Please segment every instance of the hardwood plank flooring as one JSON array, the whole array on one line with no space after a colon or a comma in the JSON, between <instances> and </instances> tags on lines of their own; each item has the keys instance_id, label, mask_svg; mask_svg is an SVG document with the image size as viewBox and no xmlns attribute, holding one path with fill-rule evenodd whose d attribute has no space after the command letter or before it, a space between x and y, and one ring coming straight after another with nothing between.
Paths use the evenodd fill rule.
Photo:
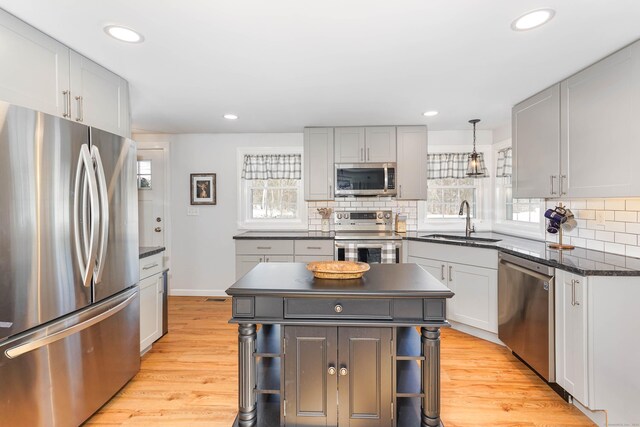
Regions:
<instances>
[{"instance_id":1,"label":"hardwood plank flooring","mask_svg":"<svg viewBox=\"0 0 640 427\"><path fill-rule=\"evenodd\" d=\"M90 426L150 425L231 427L236 414L237 398L237 326L226 323L231 316L230 300L222 302L208 301L203 297L169 297L169 333L154 344L152 349L142 357L141 370L132 381L84 424ZM590 426L594 424L578 410L565 402L542 381L504 348L451 329L443 329L441 349L442 387L442 418L446 427L503 426Z\"/></svg>"}]
</instances>

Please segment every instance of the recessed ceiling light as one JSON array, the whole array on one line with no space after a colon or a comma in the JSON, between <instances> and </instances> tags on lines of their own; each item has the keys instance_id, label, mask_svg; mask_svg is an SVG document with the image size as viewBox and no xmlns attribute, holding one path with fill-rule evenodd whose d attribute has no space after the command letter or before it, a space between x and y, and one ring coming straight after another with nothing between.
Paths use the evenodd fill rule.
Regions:
<instances>
[{"instance_id":1,"label":"recessed ceiling light","mask_svg":"<svg viewBox=\"0 0 640 427\"><path fill-rule=\"evenodd\" d=\"M238 116L234 114L224 114L223 117L228 120L234 120L238 119Z\"/></svg>"},{"instance_id":2,"label":"recessed ceiling light","mask_svg":"<svg viewBox=\"0 0 640 427\"><path fill-rule=\"evenodd\" d=\"M130 43L140 43L144 41L144 37L137 32L129 28L121 26L115 25L109 25L104 28L105 33L114 38L118 40Z\"/></svg>"},{"instance_id":3,"label":"recessed ceiling light","mask_svg":"<svg viewBox=\"0 0 640 427\"><path fill-rule=\"evenodd\" d=\"M423 116L430 117L434 116L438 114L438 111L432 110L431 111L427 111L423 113Z\"/></svg>"},{"instance_id":4,"label":"recessed ceiling light","mask_svg":"<svg viewBox=\"0 0 640 427\"><path fill-rule=\"evenodd\" d=\"M519 17L512 22L511 27L514 31L523 31L532 29L540 26L548 22L554 17L555 13L554 9L539 9L527 13Z\"/></svg>"}]
</instances>

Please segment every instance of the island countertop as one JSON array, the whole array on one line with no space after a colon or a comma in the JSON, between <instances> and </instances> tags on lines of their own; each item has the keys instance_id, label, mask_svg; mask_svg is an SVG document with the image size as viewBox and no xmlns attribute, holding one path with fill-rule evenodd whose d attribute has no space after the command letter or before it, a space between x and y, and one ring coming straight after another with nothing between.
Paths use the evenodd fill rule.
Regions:
<instances>
[{"instance_id":1,"label":"island countertop","mask_svg":"<svg viewBox=\"0 0 640 427\"><path fill-rule=\"evenodd\" d=\"M292 297L317 296L386 297L447 298L453 297L453 292L416 264L372 264L370 270L360 279L337 280L321 279L316 279L311 272L306 269L306 263L261 263L226 290L227 294L232 296L251 295L255 296L262 295Z\"/></svg>"}]
</instances>

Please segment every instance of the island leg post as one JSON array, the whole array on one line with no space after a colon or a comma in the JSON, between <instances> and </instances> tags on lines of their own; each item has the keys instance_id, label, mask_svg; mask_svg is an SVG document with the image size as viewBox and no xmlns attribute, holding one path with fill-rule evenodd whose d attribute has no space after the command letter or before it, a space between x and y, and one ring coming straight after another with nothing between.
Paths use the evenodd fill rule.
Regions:
<instances>
[{"instance_id":1,"label":"island leg post","mask_svg":"<svg viewBox=\"0 0 640 427\"><path fill-rule=\"evenodd\" d=\"M422 327L421 331L422 353L425 358L422 373L422 383L424 394L422 405L421 427L437 427L442 425L440 418L440 327L430 327L426 328Z\"/></svg>"},{"instance_id":2,"label":"island leg post","mask_svg":"<svg viewBox=\"0 0 640 427\"><path fill-rule=\"evenodd\" d=\"M257 421L256 417L257 413L256 400L256 365L254 356L256 337L256 324L239 324L238 329L239 336L238 337L238 368L239 388L238 393L239 399L238 422L238 427L252 427L257 425Z\"/></svg>"}]
</instances>

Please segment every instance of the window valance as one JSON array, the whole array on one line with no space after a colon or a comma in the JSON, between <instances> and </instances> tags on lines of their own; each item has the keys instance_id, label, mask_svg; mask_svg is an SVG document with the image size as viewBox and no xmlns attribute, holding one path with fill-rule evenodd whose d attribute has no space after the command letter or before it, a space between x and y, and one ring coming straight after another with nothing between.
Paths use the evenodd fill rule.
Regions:
<instances>
[{"instance_id":1,"label":"window valance","mask_svg":"<svg viewBox=\"0 0 640 427\"><path fill-rule=\"evenodd\" d=\"M512 177L512 147L508 147L499 151L498 150L497 164L496 177Z\"/></svg>"},{"instance_id":2,"label":"window valance","mask_svg":"<svg viewBox=\"0 0 640 427\"><path fill-rule=\"evenodd\" d=\"M428 155L428 179L459 178L469 178L466 174L470 153L434 153ZM476 177L480 178L489 176L488 171L485 165L483 153L478 153L479 169L484 173Z\"/></svg>"},{"instance_id":3,"label":"window valance","mask_svg":"<svg viewBox=\"0 0 640 427\"><path fill-rule=\"evenodd\" d=\"M301 179L301 154L274 154L272 155L245 155L243 165L242 178L248 180L281 179Z\"/></svg>"}]
</instances>

